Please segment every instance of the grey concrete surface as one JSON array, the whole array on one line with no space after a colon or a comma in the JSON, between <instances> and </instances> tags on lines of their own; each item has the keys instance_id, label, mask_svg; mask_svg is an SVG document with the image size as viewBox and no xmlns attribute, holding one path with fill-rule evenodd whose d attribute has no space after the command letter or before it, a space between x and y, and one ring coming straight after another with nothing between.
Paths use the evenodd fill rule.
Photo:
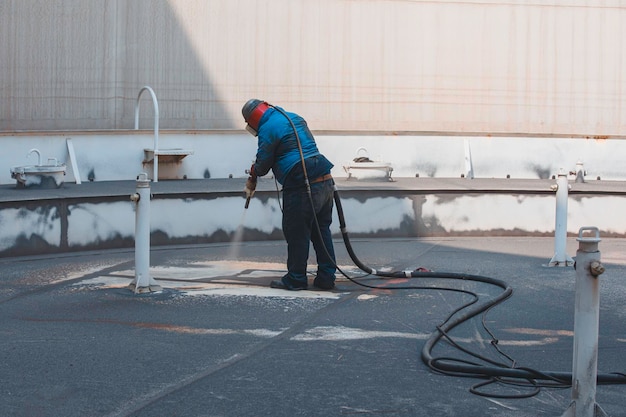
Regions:
<instances>
[{"instance_id":1,"label":"grey concrete surface","mask_svg":"<svg viewBox=\"0 0 626 417\"><path fill-rule=\"evenodd\" d=\"M151 273L164 289L160 293L136 294L126 288L134 276L134 251L118 250L63 255L0 259L0 355L0 403L5 416L336 416L359 415L410 416L502 416L507 417L560 416L570 404L570 388L541 388L537 395L521 399L493 397L526 394L532 389L498 382L481 388L488 396L474 395L469 388L483 380L436 374L423 363L419 355L426 340L454 309L469 301L469 295L446 289L474 291L483 301L500 293L500 288L467 280L431 278L387 280L364 276L357 281L382 288L374 289L358 286L340 275L336 292L292 292L268 289L269 281L284 273L285 245L281 241L152 248ZM488 238L356 239L351 243L360 260L377 269L412 270L421 266L435 271L481 275L506 281L514 290L512 298L455 329L451 335L459 344L502 363L509 360L496 351L483 324L498 338L498 347L520 367L563 372L571 372L575 269L571 267L546 267L555 250L551 238L493 237ZM626 293L626 242L621 239L603 239L599 245L606 272L600 277L601 300L599 372L626 372L626 335L624 305ZM611 417L626 416L626 385L600 385L596 400ZM359 276L341 241L336 241L338 263L349 276ZM436 346L433 355L471 359L445 342ZM568 238L568 255L575 256L577 240ZM416 286L420 289L393 290L393 286ZM314 274L313 255L310 270Z\"/></svg>"}]
</instances>

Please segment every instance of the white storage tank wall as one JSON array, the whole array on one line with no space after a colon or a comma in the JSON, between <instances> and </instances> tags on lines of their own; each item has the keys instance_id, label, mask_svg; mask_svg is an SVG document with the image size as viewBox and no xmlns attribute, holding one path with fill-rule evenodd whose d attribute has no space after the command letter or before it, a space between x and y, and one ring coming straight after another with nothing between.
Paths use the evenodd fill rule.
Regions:
<instances>
[{"instance_id":1,"label":"white storage tank wall","mask_svg":"<svg viewBox=\"0 0 626 417\"><path fill-rule=\"evenodd\" d=\"M134 101L141 86L152 85L159 99L162 129L241 129L240 106L250 97L260 97L303 114L313 129L350 132L377 131L512 133L605 136L626 135L626 81L623 57L626 53L626 9L620 0L551 0L530 2L523 0L390 1L386 0L273 0L269 2L218 0L183 0L155 1L109 0L86 2L79 0L3 0L0 11L0 130L132 129ZM151 106L142 106L141 127L151 127Z\"/></svg>"}]
</instances>

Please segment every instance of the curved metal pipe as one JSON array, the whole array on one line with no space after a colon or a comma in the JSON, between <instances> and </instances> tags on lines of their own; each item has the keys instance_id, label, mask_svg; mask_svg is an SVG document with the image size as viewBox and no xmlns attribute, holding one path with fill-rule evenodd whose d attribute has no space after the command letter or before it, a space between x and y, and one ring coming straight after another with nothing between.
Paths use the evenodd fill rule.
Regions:
<instances>
[{"instance_id":1,"label":"curved metal pipe","mask_svg":"<svg viewBox=\"0 0 626 417\"><path fill-rule=\"evenodd\" d=\"M38 157L38 164L36 165L40 166L42 165L41 154L39 150L35 148L32 149L28 151L27 157L28 157L33 153L37 153Z\"/></svg>"},{"instance_id":2,"label":"curved metal pipe","mask_svg":"<svg viewBox=\"0 0 626 417\"><path fill-rule=\"evenodd\" d=\"M153 181L158 183L158 146L159 124L159 111L157 98L155 93L153 89L148 86L144 86L140 91L137 97L135 107L135 120L134 129L138 131L139 125L139 118L140 100L141 96L144 91L148 91L151 96L153 104L154 110L154 143L153 150L154 154L153 167Z\"/></svg>"}]
</instances>

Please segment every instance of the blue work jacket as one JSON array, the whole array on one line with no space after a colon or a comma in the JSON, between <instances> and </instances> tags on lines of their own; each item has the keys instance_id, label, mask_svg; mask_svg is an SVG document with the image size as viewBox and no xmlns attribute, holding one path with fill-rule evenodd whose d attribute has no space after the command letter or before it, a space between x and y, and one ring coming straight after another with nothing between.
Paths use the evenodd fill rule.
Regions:
<instances>
[{"instance_id":1,"label":"blue work jacket","mask_svg":"<svg viewBox=\"0 0 626 417\"><path fill-rule=\"evenodd\" d=\"M284 185L289 173L296 165L301 163L301 158L295 134L291 125L285 116L277 110L271 107L265 111L259 122L258 133L258 147L254 166L256 174L260 176L266 175L271 168L279 184ZM296 128L302 149L302 154L305 159L320 155L318 148L305 120L300 116L294 113L286 112ZM325 168L329 173L333 165L328 162L329 167ZM317 171L309 175L318 175Z\"/></svg>"}]
</instances>

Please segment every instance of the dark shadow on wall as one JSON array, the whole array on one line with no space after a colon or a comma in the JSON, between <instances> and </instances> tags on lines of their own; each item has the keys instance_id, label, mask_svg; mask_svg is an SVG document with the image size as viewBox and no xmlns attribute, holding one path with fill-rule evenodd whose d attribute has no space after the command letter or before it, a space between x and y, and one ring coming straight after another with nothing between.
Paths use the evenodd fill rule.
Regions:
<instances>
[{"instance_id":1,"label":"dark shadow on wall","mask_svg":"<svg viewBox=\"0 0 626 417\"><path fill-rule=\"evenodd\" d=\"M140 89L146 85L152 86L158 98L161 129L217 129L234 127L237 123L230 119L216 88L198 56L184 24L167 0L136 1L124 0L110 0L99 2L83 2L79 0L54 0L36 3L19 0L9 0L0 6L0 34L5 40L0 42L0 65L2 86L0 100L0 130L54 130L133 129L135 102ZM148 94L143 94L140 115L140 129L152 129L154 117L153 107ZM197 10L211 10L208 6Z\"/></svg>"}]
</instances>

